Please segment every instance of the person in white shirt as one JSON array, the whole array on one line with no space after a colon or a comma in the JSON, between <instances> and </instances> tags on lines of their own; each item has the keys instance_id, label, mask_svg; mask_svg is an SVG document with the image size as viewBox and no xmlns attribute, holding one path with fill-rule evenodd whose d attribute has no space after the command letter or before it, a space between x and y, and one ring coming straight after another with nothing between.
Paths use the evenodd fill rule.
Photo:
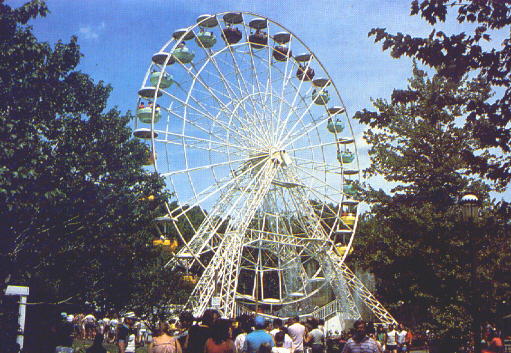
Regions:
<instances>
[{"instance_id":1,"label":"person in white shirt","mask_svg":"<svg viewBox=\"0 0 511 353\"><path fill-rule=\"evenodd\" d=\"M394 328L394 325L390 325L388 331L385 336L385 341L386 349L391 353L397 353L397 332Z\"/></svg>"},{"instance_id":2,"label":"person in white shirt","mask_svg":"<svg viewBox=\"0 0 511 353\"><path fill-rule=\"evenodd\" d=\"M400 352L405 353L407 352L407 346L406 337L408 332L406 331L404 326L403 324L399 324L397 334L397 342L398 348Z\"/></svg>"},{"instance_id":3,"label":"person in white shirt","mask_svg":"<svg viewBox=\"0 0 511 353\"><path fill-rule=\"evenodd\" d=\"M292 352L291 348L284 347L284 342L286 334L282 331L279 330L275 335L274 338L275 342L275 346L273 347L272 348L272 353L292 353Z\"/></svg>"},{"instance_id":4,"label":"person in white shirt","mask_svg":"<svg viewBox=\"0 0 511 353\"><path fill-rule=\"evenodd\" d=\"M94 315L92 314L87 314L83 319L83 323L85 334L85 339L92 340L94 339L96 331L95 332L96 326L96 321L97 321Z\"/></svg>"},{"instance_id":5,"label":"person in white shirt","mask_svg":"<svg viewBox=\"0 0 511 353\"><path fill-rule=\"evenodd\" d=\"M320 329L322 331L323 335L326 339L327 336L327 333L325 325L325 321L323 319L319 319L318 322L318 329Z\"/></svg>"},{"instance_id":6,"label":"person in white shirt","mask_svg":"<svg viewBox=\"0 0 511 353\"><path fill-rule=\"evenodd\" d=\"M292 339L293 345L294 353L303 353L304 351L304 347L303 343L305 334L305 326L301 324L299 320L299 316L295 316L292 320L292 324L288 327L288 333L291 339Z\"/></svg>"},{"instance_id":7,"label":"person in white shirt","mask_svg":"<svg viewBox=\"0 0 511 353\"><path fill-rule=\"evenodd\" d=\"M270 332L270 333L275 340L275 338L277 333L280 332L284 332L284 336L283 347L291 350L293 346L292 345L293 343L291 337L284 331L286 331L284 327L283 326L283 321L279 318L275 318L273 321L273 328Z\"/></svg>"},{"instance_id":8,"label":"person in white shirt","mask_svg":"<svg viewBox=\"0 0 511 353\"><path fill-rule=\"evenodd\" d=\"M107 342L111 343L115 342L117 338L116 335L117 330L119 323L119 321L117 315L115 314L109 323L109 331L107 334L108 337Z\"/></svg>"},{"instance_id":9,"label":"person in white shirt","mask_svg":"<svg viewBox=\"0 0 511 353\"><path fill-rule=\"evenodd\" d=\"M318 328L318 320L314 318L310 319L310 324L312 328L312 330L306 335L305 340L312 348L312 353L322 353L324 349L325 338L323 332L323 331Z\"/></svg>"}]
</instances>

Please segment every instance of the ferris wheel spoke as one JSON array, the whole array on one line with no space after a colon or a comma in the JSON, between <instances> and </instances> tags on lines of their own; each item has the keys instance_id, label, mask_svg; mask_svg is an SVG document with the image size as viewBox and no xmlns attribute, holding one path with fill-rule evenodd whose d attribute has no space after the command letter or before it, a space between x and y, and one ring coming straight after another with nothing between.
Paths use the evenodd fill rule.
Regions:
<instances>
[{"instance_id":1,"label":"ferris wheel spoke","mask_svg":"<svg viewBox=\"0 0 511 353\"><path fill-rule=\"evenodd\" d=\"M252 69L251 76L252 74L252 81L257 85L257 89L259 98L259 102L258 107L264 107L263 98L262 100L261 92L263 92L259 78L257 73L257 69L255 65L254 56L254 50L247 40L247 44L250 55L249 54L250 60L250 66ZM269 115L261 117L261 121L264 125L262 126L271 126L269 120ZM268 141L272 143L271 135L269 129L265 128L263 131ZM249 37L249 33L247 31L247 25L243 22L243 26L245 34L245 37L248 41ZM254 87L254 85L251 86Z\"/></svg>"},{"instance_id":2,"label":"ferris wheel spoke","mask_svg":"<svg viewBox=\"0 0 511 353\"><path fill-rule=\"evenodd\" d=\"M300 147L287 149L286 150L287 153L296 152L306 150L311 150L321 148L328 146L336 145L339 143L336 141L330 141L328 142L322 143L314 145Z\"/></svg>"},{"instance_id":3,"label":"ferris wheel spoke","mask_svg":"<svg viewBox=\"0 0 511 353\"><path fill-rule=\"evenodd\" d=\"M216 55L211 55L209 51L204 48L204 50L206 54L210 59L213 64L213 65L220 76L219 77L225 89L229 91L232 96L237 100L241 100L240 99L235 93L231 86L228 82L229 82L221 69L220 71L219 65L216 59ZM246 109L245 105L243 103L242 108L248 116L249 112ZM236 118L241 122L238 118L236 114L231 115ZM241 86L240 88L240 94L241 92Z\"/></svg>"},{"instance_id":4,"label":"ferris wheel spoke","mask_svg":"<svg viewBox=\"0 0 511 353\"><path fill-rule=\"evenodd\" d=\"M244 112L246 117L253 115L253 113L250 113L242 102L242 99L237 96L234 92L231 86L228 82L224 74L220 71L216 62L216 58L213 54L210 58L217 70L220 74L220 76L216 76L222 81L223 85L228 91L232 92L233 97L231 98L231 102L235 103L236 102L240 102L233 105L235 110L239 105ZM258 140L258 137L253 133L253 129L250 129L250 127L246 127L247 120L241 120L238 116L238 114L233 113L229 115L229 120L234 119L238 122L241 129L252 139Z\"/></svg>"},{"instance_id":5,"label":"ferris wheel spoke","mask_svg":"<svg viewBox=\"0 0 511 353\"><path fill-rule=\"evenodd\" d=\"M229 112L229 115L233 115L235 112L231 111L227 105L218 97L200 77L201 76L197 73L192 72L192 70L188 68L183 65L183 66L188 73L190 75L194 78L194 82L199 82L210 94L219 104L223 110ZM217 124L227 130L234 133L243 138L243 136L226 125L218 119L213 121L213 123ZM193 101L200 106L203 107L203 104L193 96L191 95L191 91L189 89L186 103L190 97ZM192 66L196 72L196 67Z\"/></svg>"},{"instance_id":6,"label":"ferris wheel spoke","mask_svg":"<svg viewBox=\"0 0 511 353\"><path fill-rule=\"evenodd\" d=\"M228 164L239 163L248 162L248 161L256 159L258 157L247 157L241 159L216 163L204 165L202 166L183 169L165 173L160 174L164 177L172 176L180 174L183 174L196 171L204 170L216 167L230 165ZM252 166L248 168L247 169L247 170L251 170L256 166ZM247 173L244 169L243 174ZM259 162L260 163L263 161Z\"/></svg>"},{"instance_id":7,"label":"ferris wheel spoke","mask_svg":"<svg viewBox=\"0 0 511 353\"><path fill-rule=\"evenodd\" d=\"M265 86L265 94L264 99L261 104L266 108L268 106L267 102L269 98L270 105L269 103L270 109L270 116L274 116L274 99L273 90L272 69L272 64L271 60L272 56L272 47L269 45L267 45L267 78ZM274 144L276 143L275 136L275 131L276 127L275 122L276 119L270 119L271 125L271 129L273 138L272 143ZM268 33L270 33L270 25L268 22Z\"/></svg>"},{"instance_id":8,"label":"ferris wheel spoke","mask_svg":"<svg viewBox=\"0 0 511 353\"><path fill-rule=\"evenodd\" d=\"M236 81L240 94L243 97L247 96L253 92L249 89L244 77L243 72L250 72L250 69L242 69L239 65L237 60L233 52L235 50L232 45L228 46L225 52L230 54L230 61L227 57L225 60L218 56L218 62L226 66L232 66L233 71L231 74ZM253 110L257 109L254 101L250 99Z\"/></svg>"},{"instance_id":9,"label":"ferris wheel spoke","mask_svg":"<svg viewBox=\"0 0 511 353\"><path fill-rule=\"evenodd\" d=\"M209 61L212 63L215 69L218 74L217 78L219 78L222 83L224 87L229 93L231 100L236 99L238 101L239 97L228 82L229 82L226 78L224 73L220 70L219 65L216 59L216 55L211 55L211 51L210 49L202 48Z\"/></svg>"},{"instance_id":10,"label":"ferris wheel spoke","mask_svg":"<svg viewBox=\"0 0 511 353\"><path fill-rule=\"evenodd\" d=\"M244 77L242 73L242 70L233 52L234 49L235 51L236 46L245 45L242 43L238 43L240 44L231 45L227 44L228 51L232 60L233 63L234 73L241 93L247 95L251 93L251 90L249 89ZM251 99L252 106L255 111L257 108L254 101L252 100ZM221 32L225 30L225 27L222 27L221 23L219 23L220 28ZM244 90L243 88L242 88L241 83L243 83Z\"/></svg>"},{"instance_id":11,"label":"ferris wheel spoke","mask_svg":"<svg viewBox=\"0 0 511 353\"><path fill-rule=\"evenodd\" d=\"M208 85L203 82L199 77L199 75L195 74L189 69L187 67L188 73L194 77L194 81L198 82L205 87L214 99L219 103L221 107L220 111L228 112L231 116L234 112L229 109L229 107L214 94L208 86ZM217 124L227 130L234 133L243 138L244 136L238 133L232 129L228 126L227 126L219 119L212 118L211 114L207 114L206 117L210 118L213 123ZM204 110L204 104L197 99L191 95L191 90L188 91L187 99L185 103L188 107L193 107L187 103L190 98Z\"/></svg>"},{"instance_id":12,"label":"ferris wheel spoke","mask_svg":"<svg viewBox=\"0 0 511 353\"><path fill-rule=\"evenodd\" d=\"M288 72L289 62L292 60L286 60L281 90L281 94L280 94L283 99L280 100L280 102L277 115L277 121L281 121L282 111L282 105L285 95L285 90L288 85L292 75ZM275 140L277 141L280 135L278 130L274 130ZM292 41L290 41L288 45L288 51L291 51L291 47Z\"/></svg>"},{"instance_id":13,"label":"ferris wheel spoke","mask_svg":"<svg viewBox=\"0 0 511 353\"><path fill-rule=\"evenodd\" d=\"M305 116L311 109L314 104L314 99L311 99L311 102L310 102L305 110L305 111L295 123L289 130L287 134L284 138L285 139L289 138L294 132L298 126L298 122L299 124ZM322 87L320 91L319 89L319 93L322 93L324 89L324 87ZM309 132L308 130L307 133Z\"/></svg>"},{"instance_id":14,"label":"ferris wheel spoke","mask_svg":"<svg viewBox=\"0 0 511 353\"><path fill-rule=\"evenodd\" d=\"M270 46L268 44L267 49L267 78L265 88L265 99L263 103L263 106L267 106L268 99L269 99L270 107L270 111L273 112L274 111L273 100L273 90L272 81L273 83L272 76L272 71L271 67L272 65L271 61L272 51ZM272 124L272 131L274 131L274 125ZM273 123L274 119L272 119L272 123ZM269 29L268 32L270 32Z\"/></svg>"},{"instance_id":15,"label":"ferris wheel spoke","mask_svg":"<svg viewBox=\"0 0 511 353\"><path fill-rule=\"evenodd\" d=\"M220 154L227 154L226 150L221 150L213 148L206 146L201 146L197 144L191 144L180 142L168 140L159 139L155 139L155 142L160 143L171 145L186 147L188 149L195 150L199 150L203 151L212 152ZM239 153L238 155L239 157L243 154Z\"/></svg>"},{"instance_id":16,"label":"ferris wheel spoke","mask_svg":"<svg viewBox=\"0 0 511 353\"><path fill-rule=\"evenodd\" d=\"M233 52L233 46L228 45L228 50L232 59L233 63L234 71L235 72L240 90L242 90L241 85L242 82L245 89L246 94L249 98L255 115L260 124L263 125L263 121L259 114L259 107L254 100L252 96L253 92L248 88L248 86L237 59ZM246 33L246 28L245 31Z\"/></svg>"},{"instance_id":17,"label":"ferris wheel spoke","mask_svg":"<svg viewBox=\"0 0 511 353\"><path fill-rule=\"evenodd\" d=\"M234 185L246 175L247 175L253 170L263 165L266 161L266 159L262 159L255 164L243 170L240 174L236 175L232 178L222 185L217 186L212 192L207 194L201 198L196 198L196 200L193 204L188 207L191 208L198 206L216 194L230 186ZM205 169L211 168L211 165L194 168L189 168L194 170ZM185 211L182 212L174 216L175 218L179 218ZM224 162L222 163L218 163L217 166L224 165L231 162ZM190 170L186 171L181 170L180 173L189 174ZM260 174L262 169L261 169L256 176ZM173 172L172 175L177 174L177 172ZM246 159L239 161L248 161ZM165 176L165 172L162 176ZM251 179L252 181L255 177Z\"/></svg>"},{"instance_id":18,"label":"ferris wheel spoke","mask_svg":"<svg viewBox=\"0 0 511 353\"><path fill-rule=\"evenodd\" d=\"M192 126L197 129L204 133L210 135L208 136L214 137L219 141L224 142L222 143L227 143L227 139L223 138L218 135L213 131L211 129L209 130L198 124L198 122L194 120L190 120L191 114L189 114L186 116L182 116L178 114L171 108L167 109L168 108L161 108L164 110L170 115L175 117L178 119L183 121L183 124L186 124ZM234 140L239 146L239 142L238 140L234 138ZM166 133L169 131L167 130L164 132L162 130L162 133ZM167 129L168 129L169 124L167 122Z\"/></svg>"},{"instance_id":19,"label":"ferris wheel spoke","mask_svg":"<svg viewBox=\"0 0 511 353\"><path fill-rule=\"evenodd\" d=\"M293 108L296 104L296 101L299 96L304 102L304 98L300 95L301 88L305 80L300 80L300 82L297 89L295 87L295 93L292 100L291 105ZM281 140L284 130L288 123L289 119L293 112L289 111L280 128L278 132L278 140ZM307 63L305 70L306 73L310 65L312 58L311 56L311 58ZM278 120L281 121L281 119Z\"/></svg>"},{"instance_id":20,"label":"ferris wheel spoke","mask_svg":"<svg viewBox=\"0 0 511 353\"><path fill-rule=\"evenodd\" d=\"M336 174L340 174L342 167L338 165L332 165L325 162L307 158L294 156L294 160L300 162L300 164L296 163L296 166L309 169L314 171L331 173L332 175Z\"/></svg>"},{"instance_id":21,"label":"ferris wheel spoke","mask_svg":"<svg viewBox=\"0 0 511 353\"><path fill-rule=\"evenodd\" d=\"M250 55L249 54L250 60L250 64L252 69L252 73L253 77L252 78L252 82L254 82L257 84L257 88L258 92L262 92L259 79L258 80L257 70L255 66L254 57L254 50L253 48L248 41L249 37L249 33L247 31L247 24L243 23L244 33L245 31L245 37L247 40L246 44L247 44Z\"/></svg>"},{"instance_id":22,"label":"ferris wheel spoke","mask_svg":"<svg viewBox=\"0 0 511 353\"><path fill-rule=\"evenodd\" d=\"M247 133L246 140L249 141L258 141L261 145L262 141L258 135L253 133L253 131L252 131L246 127L245 128L246 121L243 121L238 118L237 114L233 110L226 111L226 113L230 116L229 120L229 124L233 116L240 124L241 130L245 131ZM253 114L249 113L246 109L245 105L243 104L239 104L239 106L241 106L244 111L245 109L246 116L253 116ZM218 120L218 121L215 122L221 126L221 127L226 128L225 124ZM233 106L236 101L231 99L231 104L232 102ZM221 110L226 110L223 106ZM237 108L238 104L235 104ZM232 129L229 130L232 132Z\"/></svg>"},{"instance_id":23,"label":"ferris wheel spoke","mask_svg":"<svg viewBox=\"0 0 511 353\"><path fill-rule=\"evenodd\" d=\"M201 70L197 70L197 69L192 63L192 67L195 70L194 77L209 93L219 104L220 105L222 110L228 111L229 115L233 116L235 112L229 109L228 105L218 97L218 96L213 90L204 80L200 78L201 72ZM229 102L235 102L239 100L236 96L232 96L230 90L227 90L228 94L229 95L225 95L222 91L218 91L223 97L227 98ZM225 81L222 80L222 81L225 85Z\"/></svg>"},{"instance_id":24,"label":"ferris wheel spoke","mask_svg":"<svg viewBox=\"0 0 511 353\"><path fill-rule=\"evenodd\" d=\"M290 129L288 129L288 131L284 138L281 140L286 141L290 138L304 118L310 111L315 101L311 100L307 107ZM305 135L312 130L316 128L325 121L328 120L325 118L321 120L320 121L320 122L312 125L312 128L306 128L306 131L298 136L298 138L299 138ZM294 139L287 143L287 145L294 142L297 139Z\"/></svg>"},{"instance_id":25,"label":"ferris wheel spoke","mask_svg":"<svg viewBox=\"0 0 511 353\"><path fill-rule=\"evenodd\" d=\"M309 125L303 127L304 131L301 131L297 134L293 136L292 134L296 128L298 123L299 122L303 119L304 113L300 118L295 124L289 131L285 138L286 141L284 147L286 147L292 144L296 141L298 140L312 131L316 129L327 122L329 118L328 116L324 116L318 117L319 121L313 122L313 124L307 124Z\"/></svg>"},{"instance_id":26,"label":"ferris wheel spoke","mask_svg":"<svg viewBox=\"0 0 511 353\"><path fill-rule=\"evenodd\" d=\"M195 98L191 97L193 101L201 107L201 110L175 96L167 91L164 91L164 93L176 101L182 104L185 108L189 108L200 116L206 118L211 122L214 123L228 131L234 133L234 135L241 139L241 141L247 142L247 137L243 135L239 132L232 129L224 124L217 118L208 113L206 107ZM192 120L187 119L187 115L181 116L176 114L183 122L187 122L192 123ZM201 126L196 123L198 122L193 122L193 125L197 127ZM202 128L205 132L209 133L209 130L203 127ZM239 144L240 142L238 139L237 141Z\"/></svg>"},{"instance_id":27,"label":"ferris wheel spoke","mask_svg":"<svg viewBox=\"0 0 511 353\"><path fill-rule=\"evenodd\" d=\"M230 102L240 99L230 91L232 90L227 89L224 91L220 89L216 89L210 82L209 84L207 79L202 77L203 73L211 75L213 74L208 70L206 70L206 65L210 62L205 62L203 66L199 69L192 63L190 64L193 71L191 70L189 71L193 73L194 78L200 77L202 82L198 82L207 90L201 92L206 92L217 101L220 105L224 105L226 103L220 98L223 98ZM193 88L199 92L202 91L195 88ZM220 76L220 82L223 82Z\"/></svg>"},{"instance_id":28,"label":"ferris wheel spoke","mask_svg":"<svg viewBox=\"0 0 511 353\"><path fill-rule=\"evenodd\" d=\"M291 75L286 75L280 70L274 66L276 70L287 77L287 82L286 86L288 85L293 88L295 92L292 103L290 104L290 108L287 114L285 119L277 119L277 126L278 136L277 140L280 141L281 137L287 126L291 117L295 113L300 109L305 109L306 111L296 122L292 129L296 128L297 124L301 122L301 119L307 114L312 117L310 113L310 109L313 108L311 104L306 102L304 96L300 94L301 87L304 81L300 80L298 87L297 87L290 81ZM311 86L305 93L308 95L313 91ZM300 98L299 102L303 104L303 105L296 103L296 99ZM309 61L305 69L308 69L310 61ZM281 98L281 102L283 102L285 98ZM282 120L284 122L281 124Z\"/></svg>"},{"instance_id":29,"label":"ferris wheel spoke","mask_svg":"<svg viewBox=\"0 0 511 353\"><path fill-rule=\"evenodd\" d=\"M233 148L239 150L262 153L264 151L258 150L258 149L231 143L196 137L197 136L183 135L183 134L166 131L155 130L155 132L166 137L170 136L177 139L181 141L185 140L186 141L190 140L198 143L203 143L209 146L211 145L225 147ZM158 139L156 140L165 143L179 143L179 141L171 141L164 139ZM189 146L194 146L193 144ZM206 148L205 146L201 148Z\"/></svg>"}]
</instances>

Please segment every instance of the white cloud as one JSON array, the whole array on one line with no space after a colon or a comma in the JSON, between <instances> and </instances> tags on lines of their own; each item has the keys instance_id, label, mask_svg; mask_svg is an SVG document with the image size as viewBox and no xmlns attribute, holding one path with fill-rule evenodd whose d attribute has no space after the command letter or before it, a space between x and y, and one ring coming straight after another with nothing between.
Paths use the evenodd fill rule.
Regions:
<instances>
[{"instance_id":1,"label":"white cloud","mask_svg":"<svg viewBox=\"0 0 511 353\"><path fill-rule=\"evenodd\" d=\"M106 23L102 22L100 24L96 25L90 25L82 26L79 28L79 32L82 37L86 39L98 39L100 34L105 28L105 24Z\"/></svg>"}]
</instances>

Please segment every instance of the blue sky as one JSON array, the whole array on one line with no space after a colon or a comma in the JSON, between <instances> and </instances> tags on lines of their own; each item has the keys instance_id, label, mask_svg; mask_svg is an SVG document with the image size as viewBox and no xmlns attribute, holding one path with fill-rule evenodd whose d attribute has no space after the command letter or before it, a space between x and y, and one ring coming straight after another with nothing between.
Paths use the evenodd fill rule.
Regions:
<instances>
[{"instance_id":1,"label":"blue sky","mask_svg":"<svg viewBox=\"0 0 511 353\"><path fill-rule=\"evenodd\" d=\"M206 13L213 14L226 11L250 11L260 14L278 22L290 30L308 45L320 60L336 84L350 116L363 108L371 109L370 98L388 98L394 88L406 87L406 79L411 73L411 61L407 59L394 60L367 36L372 27L384 27L391 31L425 36L433 29L416 16L409 17L409 0L318 0L314 1L266 0L213 0L209 1L189 0L147 0L143 1L127 0L108 1L90 0L84 1L48 0L50 14L45 18L31 22L39 39L53 43L59 40L68 41L71 35L77 35L83 56L79 69L89 74L97 81L102 80L112 85L113 89L109 102L111 106L116 106L123 112L129 109L133 110L137 101L137 93L151 60L151 56L169 39L174 30L194 24L197 16ZM368 166L367 147L361 139L364 126L354 125L362 167ZM453 21L436 27L449 33L462 31L466 28ZM6 3L13 6L20 6L25 1L11 0ZM374 183L379 186L383 186L382 180L375 178Z\"/></svg>"}]
</instances>

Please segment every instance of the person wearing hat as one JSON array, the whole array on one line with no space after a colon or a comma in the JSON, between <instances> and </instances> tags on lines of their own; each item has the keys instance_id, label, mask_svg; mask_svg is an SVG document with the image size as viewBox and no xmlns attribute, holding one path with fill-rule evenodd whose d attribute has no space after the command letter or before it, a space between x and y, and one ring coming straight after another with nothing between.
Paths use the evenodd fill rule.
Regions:
<instances>
[{"instance_id":1,"label":"person wearing hat","mask_svg":"<svg viewBox=\"0 0 511 353\"><path fill-rule=\"evenodd\" d=\"M135 353L136 345L136 331L134 327L136 320L136 316L134 312L127 312L124 317L124 323L119 327L117 335L118 336L118 340L117 344L119 353Z\"/></svg>"},{"instance_id":2,"label":"person wearing hat","mask_svg":"<svg viewBox=\"0 0 511 353\"><path fill-rule=\"evenodd\" d=\"M259 315L255 317L254 322L255 330L246 336L243 348L243 352L250 353L254 353L258 352L261 346L265 345L271 348L274 344L273 338L270 334L265 331L265 320L263 316Z\"/></svg>"}]
</instances>

